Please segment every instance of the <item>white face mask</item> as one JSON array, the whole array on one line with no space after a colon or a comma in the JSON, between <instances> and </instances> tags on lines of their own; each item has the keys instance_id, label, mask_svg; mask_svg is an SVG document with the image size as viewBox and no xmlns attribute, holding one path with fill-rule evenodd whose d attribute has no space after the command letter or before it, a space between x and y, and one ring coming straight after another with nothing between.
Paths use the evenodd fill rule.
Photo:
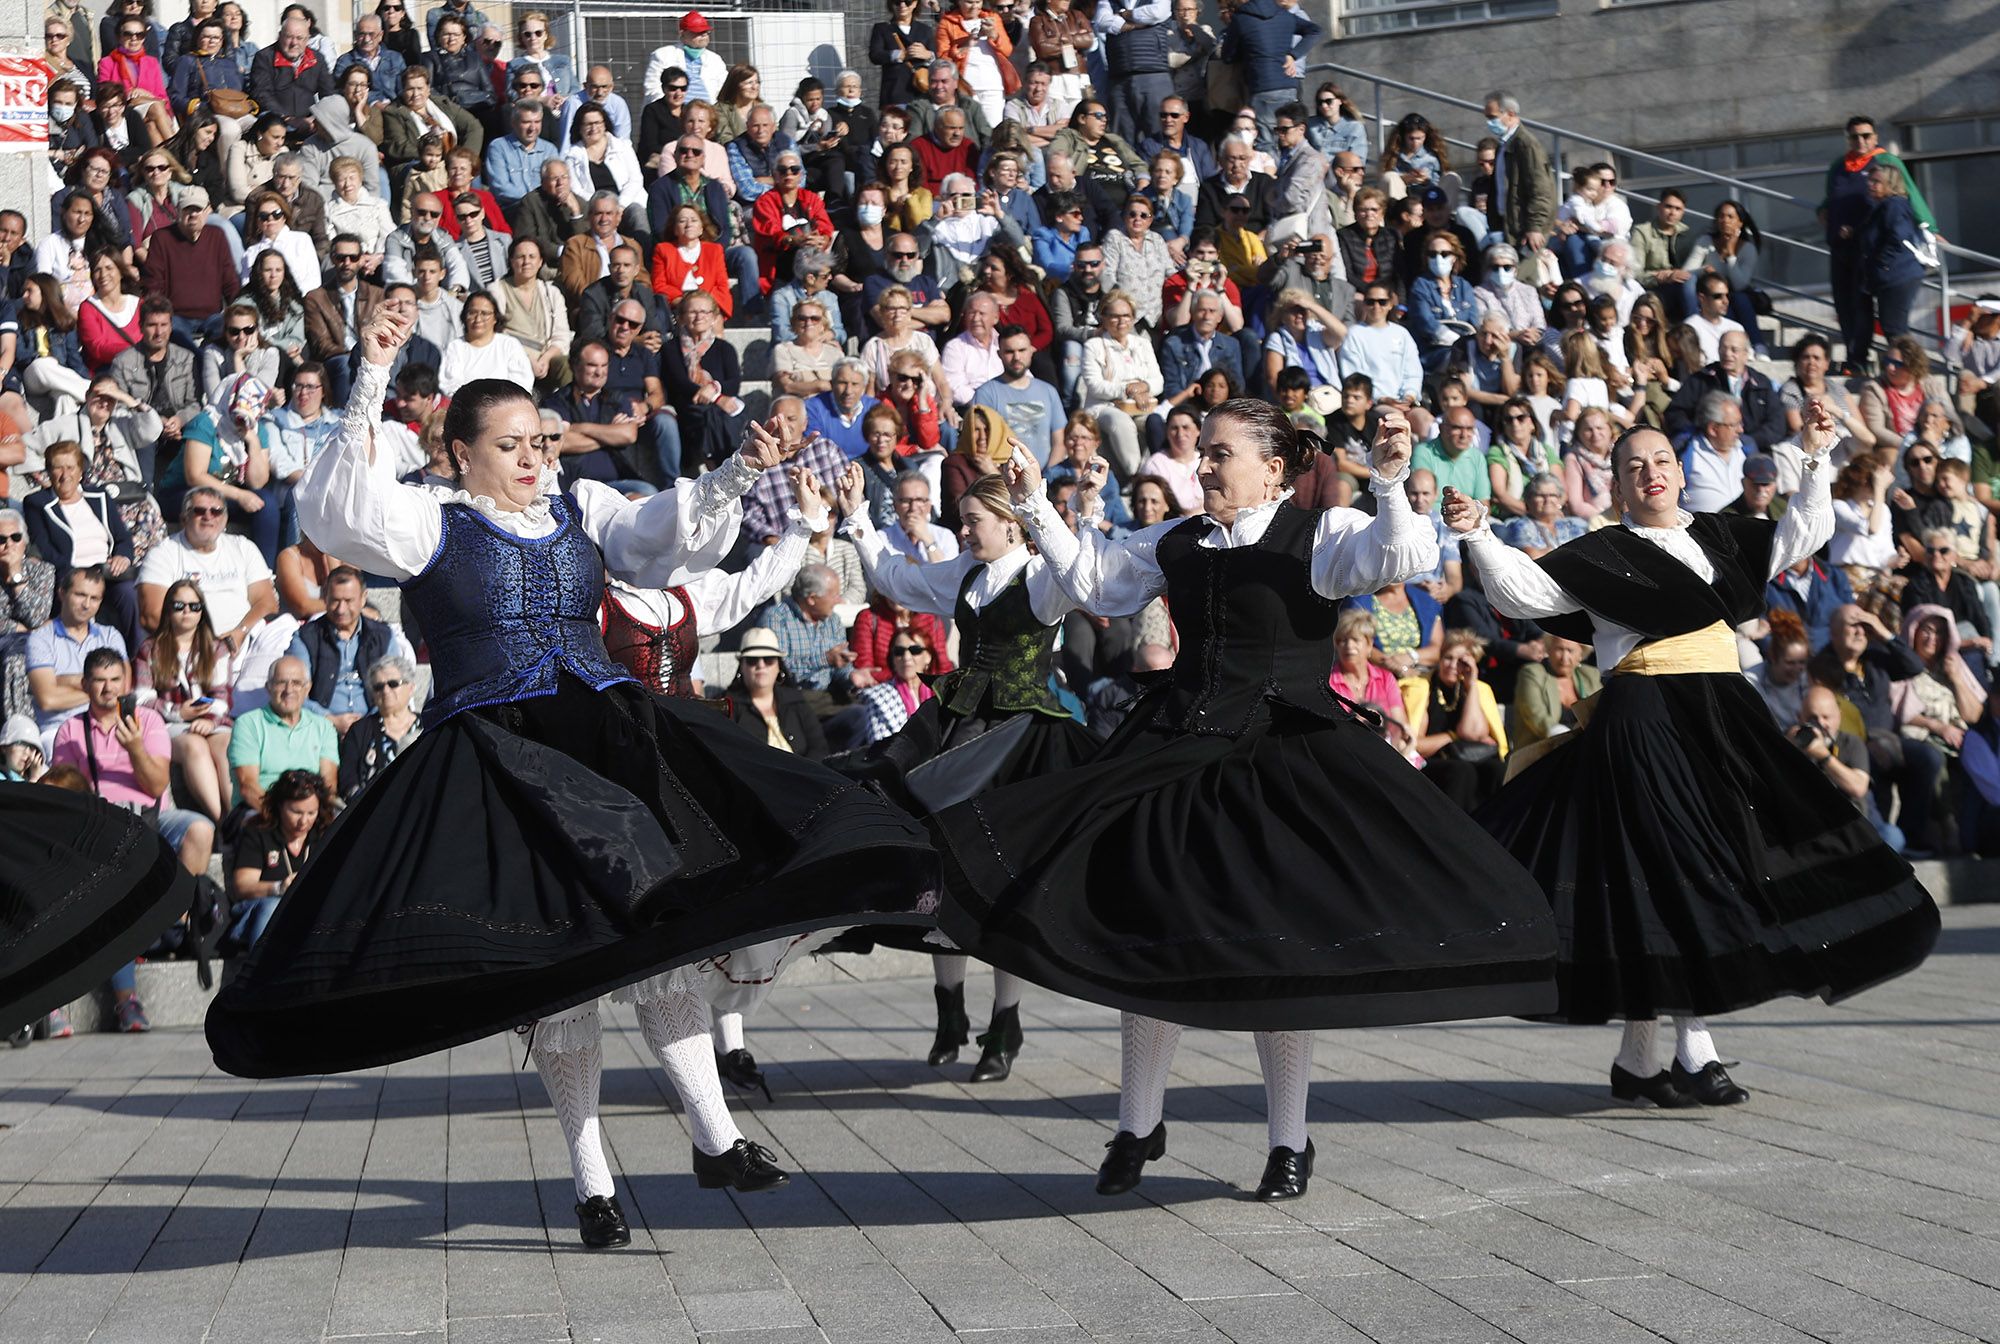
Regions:
<instances>
[{"instance_id":1,"label":"white face mask","mask_svg":"<svg viewBox=\"0 0 2000 1344\"><path fill-rule=\"evenodd\" d=\"M835 101L843 108L851 108L859 105L861 100L858 98L842 97L837 97Z\"/></svg>"},{"instance_id":2,"label":"white face mask","mask_svg":"<svg viewBox=\"0 0 2000 1344\"><path fill-rule=\"evenodd\" d=\"M51 104L49 109L52 120L60 124L66 124L71 120L75 111L75 104Z\"/></svg>"},{"instance_id":3,"label":"white face mask","mask_svg":"<svg viewBox=\"0 0 2000 1344\"><path fill-rule=\"evenodd\" d=\"M881 205L864 204L857 207L857 216L862 225L872 227L880 224L885 216L885 207Z\"/></svg>"},{"instance_id":4,"label":"white face mask","mask_svg":"<svg viewBox=\"0 0 2000 1344\"><path fill-rule=\"evenodd\" d=\"M1516 273L1513 268L1505 267L1496 267L1489 272L1492 287L1496 290L1505 290L1514 282Z\"/></svg>"},{"instance_id":5,"label":"white face mask","mask_svg":"<svg viewBox=\"0 0 2000 1344\"><path fill-rule=\"evenodd\" d=\"M1430 268L1433 275L1442 278L1447 277L1451 274L1453 266L1453 258L1447 254L1430 257Z\"/></svg>"},{"instance_id":6,"label":"white face mask","mask_svg":"<svg viewBox=\"0 0 2000 1344\"><path fill-rule=\"evenodd\" d=\"M1616 264L1605 260L1601 260L1596 263L1595 268L1597 274L1606 277L1616 277L1621 273Z\"/></svg>"}]
</instances>

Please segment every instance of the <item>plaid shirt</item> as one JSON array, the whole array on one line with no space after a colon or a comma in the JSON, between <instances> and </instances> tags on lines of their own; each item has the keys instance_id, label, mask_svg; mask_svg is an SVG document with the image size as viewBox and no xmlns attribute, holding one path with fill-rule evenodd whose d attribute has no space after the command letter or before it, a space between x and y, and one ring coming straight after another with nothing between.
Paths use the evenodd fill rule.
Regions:
<instances>
[{"instance_id":1,"label":"plaid shirt","mask_svg":"<svg viewBox=\"0 0 2000 1344\"><path fill-rule=\"evenodd\" d=\"M849 460L839 447L823 437L814 435L805 442L796 457L786 463L767 469L757 480L744 500L744 531L754 545L764 544L765 538L783 536L788 512L795 503L786 473L793 464L810 469L824 486L834 489Z\"/></svg>"},{"instance_id":2,"label":"plaid shirt","mask_svg":"<svg viewBox=\"0 0 2000 1344\"><path fill-rule=\"evenodd\" d=\"M848 639L847 627L837 616L831 615L817 623L808 620L792 597L785 597L770 613L768 627L781 649L784 664L801 687L827 691L833 682L835 669L827 662L827 651Z\"/></svg>"}]
</instances>

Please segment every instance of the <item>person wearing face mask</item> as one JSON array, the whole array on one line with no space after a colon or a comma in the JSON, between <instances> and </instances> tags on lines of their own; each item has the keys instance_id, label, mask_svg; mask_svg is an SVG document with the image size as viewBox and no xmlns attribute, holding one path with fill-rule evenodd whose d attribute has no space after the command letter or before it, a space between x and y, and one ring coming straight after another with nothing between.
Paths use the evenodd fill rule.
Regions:
<instances>
[{"instance_id":1,"label":"person wearing face mask","mask_svg":"<svg viewBox=\"0 0 2000 1344\"><path fill-rule=\"evenodd\" d=\"M1424 241L1425 271L1412 285L1407 298L1408 324L1426 370L1433 373L1445 365L1459 339L1470 338L1479 310L1473 287L1463 274L1464 254L1457 238L1451 233L1433 233Z\"/></svg>"},{"instance_id":2,"label":"person wearing face mask","mask_svg":"<svg viewBox=\"0 0 2000 1344\"><path fill-rule=\"evenodd\" d=\"M1169 1064L1184 1025L1254 1033L1266 1088L1269 1153L1255 1196L1274 1203L1306 1194L1315 1158L1305 1127L1314 1030L1357 1022L1424 1021L1484 1012L1546 1012L1555 930L1535 884L1440 793L1381 743L1376 726L1333 698L1327 680L1341 597L1404 581L1437 561L1436 535L1403 496L1411 436L1401 413L1387 412L1372 454L1377 513L1297 507L1292 486L1320 453L1319 439L1261 400L1232 399L1206 417L1199 438L1204 514L1155 524L1114 542L1089 525L1072 535L1047 501L1033 459L1016 454L1006 476L1027 530L1067 596L1102 618L1133 614L1164 593L1181 643L1171 674L1139 700L1113 740L1087 764L986 793L934 816L949 878L939 924L960 948L1052 989L1124 1010L1118 1128L1097 1176L1100 1195L1130 1192L1168 1145L1161 1116ZM1364 834L1374 862L1334 873L1328 853ZM1079 522L1096 516L1094 472L1082 489ZM1449 869L1481 873L1476 897Z\"/></svg>"},{"instance_id":3,"label":"person wearing face mask","mask_svg":"<svg viewBox=\"0 0 2000 1344\"><path fill-rule=\"evenodd\" d=\"M1594 645L1607 686L1583 726L1514 776L1478 819L1543 885L1562 936L1556 967L1560 1002L1552 1020L1578 1024L1624 1019L1624 1041L1610 1072L1613 1097L1669 1108L1738 1105L1750 1099L1720 1061L1705 1018L1789 995L1835 1000L1912 969L1928 955L1940 927L1936 908L1910 869L1826 776L1781 736L1759 692L1742 674L1733 625L1767 613L1766 583L1825 544L1834 527L1824 456L1840 439L1838 421L1814 401L1801 436L1806 476L1782 521L1686 512L1674 445L1656 429L1633 429L1612 449L1622 524L1598 528L1534 561L1495 539L1478 504L1452 492L1443 507L1498 612L1539 622L1548 633ZM1661 1016L1673 1016L1676 1040L1671 1071L1657 1065Z\"/></svg>"},{"instance_id":4,"label":"person wearing face mask","mask_svg":"<svg viewBox=\"0 0 2000 1344\"><path fill-rule=\"evenodd\" d=\"M1546 149L1522 121L1518 98L1503 90L1488 94L1484 103L1487 130L1499 143L1492 198L1488 201L1488 217L1492 228L1524 250L1527 268L1536 272L1522 277L1537 285L1555 277L1540 275L1533 258L1541 251L1554 226L1557 203L1555 178Z\"/></svg>"},{"instance_id":5,"label":"person wearing face mask","mask_svg":"<svg viewBox=\"0 0 2000 1344\"><path fill-rule=\"evenodd\" d=\"M1525 350L1531 350L1541 344L1546 318L1540 299L1534 288L1518 278L1518 252L1508 243L1495 243L1483 253L1486 267L1483 279L1473 292L1480 315L1497 313L1507 320L1511 339Z\"/></svg>"},{"instance_id":6,"label":"person wearing face mask","mask_svg":"<svg viewBox=\"0 0 2000 1344\"><path fill-rule=\"evenodd\" d=\"M756 425L724 467L635 504L591 482L556 494L534 404L521 387L484 379L463 386L447 411L443 438L457 479L447 486L399 485L374 441L391 361L411 330L407 316L383 310L364 329L362 365L343 431L303 483L307 532L372 573L396 579L432 641L434 686L422 735L354 800L337 829L295 878L248 963L209 1008L208 1041L220 1066L241 1076L295 1076L406 1060L522 1023L570 1149L581 1240L593 1249L630 1243L599 1136L600 993L628 1001L687 1109L700 1187L770 1190L788 1182L768 1151L744 1139L729 1116L715 1070L709 1010L687 966L705 956L768 938L853 922L916 922L917 896L936 880L923 832L883 801L815 765L768 750L707 709L651 694L607 654L599 622L605 576L653 588L711 569L733 542L744 491L783 455L775 434ZM601 865L576 838L615 832L619 862ZM392 848L405 857L395 866L356 860ZM825 881L823 863L839 864L843 881Z\"/></svg>"},{"instance_id":7,"label":"person wearing face mask","mask_svg":"<svg viewBox=\"0 0 2000 1344\"><path fill-rule=\"evenodd\" d=\"M713 102L720 94L728 73L727 63L711 49L712 24L700 11L689 11L678 20L678 42L659 47L650 54L639 86L646 91L649 104L663 96L663 78L670 66L684 71L687 82L686 96L690 100Z\"/></svg>"}]
</instances>

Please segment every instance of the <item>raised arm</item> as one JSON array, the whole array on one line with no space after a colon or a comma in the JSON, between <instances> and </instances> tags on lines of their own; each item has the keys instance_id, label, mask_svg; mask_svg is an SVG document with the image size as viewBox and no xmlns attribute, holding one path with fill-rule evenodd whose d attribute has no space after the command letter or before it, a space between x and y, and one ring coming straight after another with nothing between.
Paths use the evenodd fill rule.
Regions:
<instances>
[{"instance_id":1,"label":"raised arm","mask_svg":"<svg viewBox=\"0 0 2000 1344\"><path fill-rule=\"evenodd\" d=\"M807 556L811 537L826 525L827 513L816 476L807 468L795 467L789 473L798 507L776 544L762 548L745 570L735 575L712 569L685 584L699 633L719 633L733 628L782 591L792 581Z\"/></svg>"},{"instance_id":2,"label":"raised arm","mask_svg":"<svg viewBox=\"0 0 2000 1344\"><path fill-rule=\"evenodd\" d=\"M902 606L950 618L966 573L975 562L965 551L946 561L911 564L891 548L886 536L876 529L868 517L863 469L858 462L848 464L840 479L836 498L842 513L841 534L854 544L871 586Z\"/></svg>"},{"instance_id":3,"label":"raised arm","mask_svg":"<svg viewBox=\"0 0 2000 1344\"><path fill-rule=\"evenodd\" d=\"M1031 454L1017 451L1003 468L1016 509L1041 553L1044 570L1075 607L1105 617L1133 615L1167 588L1154 554L1160 539L1184 520L1168 520L1117 541L1108 540L1095 526L1079 527L1080 536L1071 533L1046 497L1040 467ZM1075 503L1078 517L1094 516L1106 469L1100 458L1083 478Z\"/></svg>"},{"instance_id":4,"label":"raised arm","mask_svg":"<svg viewBox=\"0 0 2000 1344\"><path fill-rule=\"evenodd\" d=\"M1371 454L1371 490L1378 504L1373 518L1355 509L1326 509L1316 530L1310 577L1316 592L1329 599L1374 592L1436 568L1440 557L1435 528L1412 511L1402 485L1408 475L1413 435L1401 411L1392 407L1384 409Z\"/></svg>"},{"instance_id":5,"label":"raised arm","mask_svg":"<svg viewBox=\"0 0 2000 1344\"><path fill-rule=\"evenodd\" d=\"M742 521L742 500L764 469L785 460L781 443L767 426L752 422L736 455L692 482L683 483L636 503L608 491L594 491L580 499L586 529L603 552L610 575L638 587L669 587L675 574L701 573L718 566L734 546Z\"/></svg>"},{"instance_id":6,"label":"raised arm","mask_svg":"<svg viewBox=\"0 0 2000 1344\"><path fill-rule=\"evenodd\" d=\"M1842 429L1838 419L1823 399L1813 398L1803 410L1799 444L1806 457L1800 487L1794 493L1774 537L1768 577L1774 578L1799 560L1817 552L1832 537L1835 522L1824 455L1839 439Z\"/></svg>"},{"instance_id":7,"label":"raised arm","mask_svg":"<svg viewBox=\"0 0 2000 1344\"><path fill-rule=\"evenodd\" d=\"M332 445L313 460L295 490L299 527L322 551L356 563L368 572L400 580L416 577L428 566L442 538L442 508L430 492L398 483L392 454L377 451L376 432L393 359L414 328L411 320L380 306L363 328L359 343L362 354L341 427Z\"/></svg>"},{"instance_id":8,"label":"raised arm","mask_svg":"<svg viewBox=\"0 0 2000 1344\"><path fill-rule=\"evenodd\" d=\"M1443 504L1443 520L1462 537L1462 546L1478 565L1483 590L1494 610L1514 619L1540 619L1584 610L1544 569L1522 552L1504 544L1492 534L1486 504L1447 487Z\"/></svg>"}]
</instances>

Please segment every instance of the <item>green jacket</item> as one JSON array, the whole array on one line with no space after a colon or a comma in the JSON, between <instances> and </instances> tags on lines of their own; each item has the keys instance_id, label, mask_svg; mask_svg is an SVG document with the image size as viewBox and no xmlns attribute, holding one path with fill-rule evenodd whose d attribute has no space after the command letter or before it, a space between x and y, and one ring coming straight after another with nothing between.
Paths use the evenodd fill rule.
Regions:
<instances>
[{"instance_id":1,"label":"green jacket","mask_svg":"<svg viewBox=\"0 0 2000 1344\"><path fill-rule=\"evenodd\" d=\"M1919 189L1907 164L1894 154L1884 150L1874 156L1873 163L1891 164L1901 170L1913 212L1920 223L1934 230L1937 228L1935 217ZM1837 179L1844 171L1844 159L1837 158L1830 163L1826 173L1823 199L1818 208L1824 212L1833 194Z\"/></svg>"},{"instance_id":2,"label":"green jacket","mask_svg":"<svg viewBox=\"0 0 2000 1344\"><path fill-rule=\"evenodd\" d=\"M1515 749L1544 740L1561 721L1563 708L1556 680L1541 663L1528 663L1521 668L1517 676L1510 729ZM1587 664L1579 664L1572 675L1579 700L1602 689L1602 677L1598 669Z\"/></svg>"}]
</instances>

